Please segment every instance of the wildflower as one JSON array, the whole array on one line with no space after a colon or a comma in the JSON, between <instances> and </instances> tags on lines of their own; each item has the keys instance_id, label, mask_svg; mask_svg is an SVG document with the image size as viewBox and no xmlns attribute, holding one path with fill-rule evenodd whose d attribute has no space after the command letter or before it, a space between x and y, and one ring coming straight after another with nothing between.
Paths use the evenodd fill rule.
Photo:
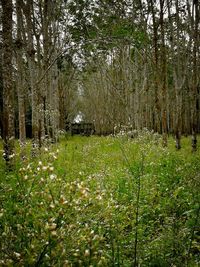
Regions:
<instances>
[{"instance_id":1,"label":"wildflower","mask_svg":"<svg viewBox=\"0 0 200 267\"><path fill-rule=\"evenodd\" d=\"M98 200L102 200L102 196L100 195L99 195L95 198Z\"/></svg>"},{"instance_id":2,"label":"wildflower","mask_svg":"<svg viewBox=\"0 0 200 267\"><path fill-rule=\"evenodd\" d=\"M90 252L89 249L86 249L84 255L86 257L90 256Z\"/></svg>"},{"instance_id":3,"label":"wildflower","mask_svg":"<svg viewBox=\"0 0 200 267\"><path fill-rule=\"evenodd\" d=\"M50 204L50 206L49 207L53 209L55 208L55 205L54 204Z\"/></svg>"},{"instance_id":4,"label":"wildflower","mask_svg":"<svg viewBox=\"0 0 200 267\"><path fill-rule=\"evenodd\" d=\"M85 197L89 196L88 195L88 193L86 189L83 189L81 192L81 194Z\"/></svg>"},{"instance_id":5,"label":"wildflower","mask_svg":"<svg viewBox=\"0 0 200 267\"><path fill-rule=\"evenodd\" d=\"M68 262L70 261L66 260L65 259L64 264L68 265L70 263Z\"/></svg>"},{"instance_id":6,"label":"wildflower","mask_svg":"<svg viewBox=\"0 0 200 267\"><path fill-rule=\"evenodd\" d=\"M52 174L49 176L51 180L53 180L57 178L58 177L54 174Z\"/></svg>"},{"instance_id":7,"label":"wildflower","mask_svg":"<svg viewBox=\"0 0 200 267\"><path fill-rule=\"evenodd\" d=\"M26 168L28 171L30 169L31 165L29 163Z\"/></svg>"},{"instance_id":8,"label":"wildflower","mask_svg":"<svg viewBox=\"0 0 200 267\"><path fill-rule=\"evenodd\" d=\"M77 183L77 188L81 189L82 188L80 184L81 183Z\"/></svg>"},{"instance_id":9,"label":"wildflower","mask_svg":"<svg viewBox=\"0 0 200 267\"><path fill-rule=\"evenodd\" d=\"M23 228L22 225L18 224L16 225L18 230L21 230Z\"/></svg>"},{"instance_id":10,"label":"wildflower","mask_svg":"<svg viewBox=\"0 0 200 267\"><path fill-rule=\"evenodd\" d=\"M50 231L55 230L57 226L57 224L55 223L51 223L53 224L49 225L49 227L48 227Z\"/></svg>"},{"instance_id":11,"label":"wildflower","mask_svg":"<svg viewBox=\"0 0 200 267\"><path fill-rule=\"evenodd\" d=\"M21 256L21 254L16 252L13 253L15 257L20 258Z\"/></svg>"},{"instance_id":12,"label":"wildflower","mask_svg":"<svg viewBox=\"0 0 200 267\"><path fill-rule=\"evenodd\" d=\"M48 168L50 169L48 170L53 171L54 169L54 167L52 166Z\"/></svg>"},{"instance_id":13,"label":"wildflower","mask_svg":"<svg viewBox=\"0 0 200 267\"><path fill-rule=\"evenodd\" d=\"M57 236L57 232L56 231L52 231L51 234L53 236Z\"/></svg>"},{"instance_id":14,"label":"wildflower","mask_svg":"<svg viewBox=\"0 0 200 267\"><path fill-rule=\"evenodd\" d=\"M45 171L49 168L47 166L43 166L42 169L43 170Z\"/></svg>"},{"instance_id":15,"label":"wildflower","mask_svg":"<svg viewBox=\"0 0 200 267\"><path fill-rule=\"evenodd\" d=\"M94 234L94 230L91 230L90 234L93 235Z\"/></svg>"},{"instance_id":16,"label":"wildflower","mask_svg":"<svg viewBox=\"0 0 200 267\"><path fill-rule=\"evenodd\" d=\"M10 159L14 158L15 154L14 153L10 155L9 154L9 159Z\"/></svg>"},{"instance_id":17,"label":"wildflower","mask_svg":"<svg viewBox=\"0 0 200 267\"><path fill-rule=\"evenodd\" d=\"M53 153L53 157L56 161L57 157L55 154L54 155Z\"/></svg>"},{"instance_id":18,"label":"wildflower","mask_svg":"<svg viewBox=\"0 0 200 267\"><path fill-rule=\"evenodd\" d=\"M78 257L79 256L78 253L74 253L73 255L74 257Z\"/></svg>"},{"instance_id":19,"label":"wildflower","mask_svg":"<svg viewBox=\"0 0 200 267\"><path fill-rule=\"evenodd\" d=\"M93 240L97 240L99 237L100 236L96 235L93 237Z\"/></svg>"}]
</instances>

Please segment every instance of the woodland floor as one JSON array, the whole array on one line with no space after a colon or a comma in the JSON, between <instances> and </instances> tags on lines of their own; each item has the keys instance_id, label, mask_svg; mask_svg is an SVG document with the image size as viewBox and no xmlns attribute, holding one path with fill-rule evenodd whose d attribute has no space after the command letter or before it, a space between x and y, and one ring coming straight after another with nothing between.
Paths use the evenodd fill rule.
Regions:
<instances>
[{"instance_id":1,"label":"woodland floor","mask_svg":"<svg viewBox=\"0 0 200 267\"><path fill-rule=\"evenodd\" d=\"M129 139L124 136L114 137L62 137L59 143L43 148L35 159L30 159L30 144L25 151L27 158L24 162L20 160L18 147L15 157L15 170L7 172L2 158L0 161L0 266L128 266L155 266L160 267L177 266L200 266L200 149L195 153L191 153L190 138L182 138L182 147L181 151L176 151L174 140L170 137L168 148L162 148L160 136L145 132L140 135L135 139Z\"/></svg>"}]
</instances>

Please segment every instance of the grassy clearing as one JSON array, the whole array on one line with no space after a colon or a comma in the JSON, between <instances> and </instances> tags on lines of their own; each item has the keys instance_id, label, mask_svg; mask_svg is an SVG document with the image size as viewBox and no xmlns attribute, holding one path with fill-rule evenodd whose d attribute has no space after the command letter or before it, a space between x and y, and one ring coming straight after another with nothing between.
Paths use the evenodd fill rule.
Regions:
<instances>
[{"instance_id":1,"label":"grassy clearing","mask_svg":"<svg viewBox=\"0 0 200 267\"><path fill-rule=\"evenodd\" d=\"M169 148L162 148L159 138L147 132L133 140L122 137L117 138L107 137L83 137L63 138L60 143L42 151L36 159L21 162L16 155L16 172L5 172L4 161L0 161L0 266L162 266L200 266L200 220L199 216L200 190L200 153L191 154L188 138L183 140L183 150L176 152L174 146L174 141L170 139Z\"/></svg>"}]
</instances>

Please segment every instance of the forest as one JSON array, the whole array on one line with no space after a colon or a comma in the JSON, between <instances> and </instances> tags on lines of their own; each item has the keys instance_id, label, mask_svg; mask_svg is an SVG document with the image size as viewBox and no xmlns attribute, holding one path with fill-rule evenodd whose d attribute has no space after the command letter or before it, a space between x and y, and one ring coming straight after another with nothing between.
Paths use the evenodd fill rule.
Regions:
<instances>
[{"instance_id":1,"label":"forest","mask_svg":"<svg viewBox=\"0 0 200 267\"><path fill-rule=\"evenodd\" d=\"M37 266L94 267L99 266L144 267L148 266L161 267L193 267L200 266L200 155L199 147L200 119L200 1L194 0L0 0L0 207L0 266Z\"/></svg>"}]
</instances>

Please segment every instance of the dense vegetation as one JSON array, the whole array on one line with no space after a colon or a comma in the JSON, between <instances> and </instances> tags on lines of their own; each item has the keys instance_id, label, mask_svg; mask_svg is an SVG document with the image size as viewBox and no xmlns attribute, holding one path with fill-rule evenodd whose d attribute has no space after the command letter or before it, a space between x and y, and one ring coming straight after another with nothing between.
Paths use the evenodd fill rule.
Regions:
<instances>
[{"instance_id":1,"label":"dense vegetation","mask_svg":"<svg viewBox=\"0 0 200 267\"><path fill-rule=\"evenodd\" d=\"M61 138L60 143L47 148L41 148L39 157L29 160L30 146L26 147L26 159L22 163L18 151L14 156L15 170L7 172L3 158L0 162L0 266L7 266L153 266L200 266L200 220L199 216L200 204L200 152L191 154L188 138L183 138L183 150L175 151L174 141L170 138L168 148L163 148L160 136L143 130L136 139L130 139L125 136L110 137L69 137Z\"/></svg>"}]
</instances>

